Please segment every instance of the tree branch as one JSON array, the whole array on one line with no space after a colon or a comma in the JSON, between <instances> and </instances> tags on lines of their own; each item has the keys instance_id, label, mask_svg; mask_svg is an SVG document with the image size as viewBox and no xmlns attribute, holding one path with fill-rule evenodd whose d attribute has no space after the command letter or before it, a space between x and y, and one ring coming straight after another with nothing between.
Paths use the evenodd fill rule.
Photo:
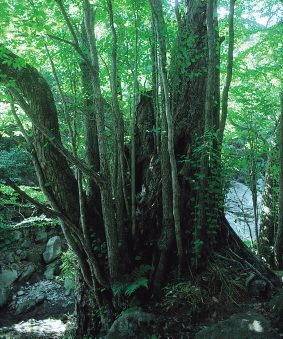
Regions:
<instances>
[{"instance_id":1,"label":"tree branch","mask_svg":"<svg viewBox=\"0 0 283 339\"><path fill-rule=\"evenodd\" d=\"M81 160L76 157L70 152L55 138L53 134L49 132L49 130L42 126L36 121L32 118L29 105L26 102L20 93L16 89L12 88L10 90L16 99L18 103L32 121L32 122L41 133L47 138L50 143L54 147L71 163L96 182L100 186L105 183L104 179L97 173L95 173Z\"/></svg>"},{"instance_id":2,"label":"tree branch","mask_svg":"<svg viewBox=\"0 0 283 339\"><path fill-rule=\"evenodd\" d=\"M45 205L36 200L27 194L18 186L11 180L7 177L4 174L0 173L0 179L1 179L10 187L17 193L25 200L29 202L39 209L43 212L52 217L62 217L61 213L58 212L45 206Z\"/></svg>"}]
</instances>

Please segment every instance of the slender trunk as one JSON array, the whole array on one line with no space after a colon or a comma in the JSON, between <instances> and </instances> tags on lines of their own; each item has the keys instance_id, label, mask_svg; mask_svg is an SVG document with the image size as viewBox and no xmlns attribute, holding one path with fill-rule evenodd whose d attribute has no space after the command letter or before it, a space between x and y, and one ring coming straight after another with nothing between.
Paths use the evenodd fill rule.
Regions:
<instances>
[{"instance_id":1,"label":"slender trunk","mask_svg":"<svg viewBox=\"0 0 283 339\"><path fill-rule=\"evenodd\" d=\"M276 264L277 269L282 269L283 267L283 92L281 92L280 99L281 106L280 125L280 139L279 143L280 155L280 165L279 188L279 222L275 237L274 252L275 266Z\"/></svg>"},{"instance_id":2,"label":"slender trunk","mask_svg":"<svg viewBox=\"0 0 283 339\"><path fill-rule=\"evenodd\" d=\"M112 35L112 62L111 79L112 101L112 107L114 115L114 123L115 143L118 151L113 155L117 157L118 173L116 183L116 187L114 188L115 194L116 216L117 228L121 249L125 253L127 252L126 223L126 217L128 218L130 213L126 189L125 176L124 142L124 123L122 113L119 106L118 95L118 82L117 59L117 52L118 46L117 35L115 27L112 4L112 0L107 0L107 3L109 19Z\"/></svg>"},{"instance_id":3,"label":"slender trunk","mask_svg":"<svg viewBox=\"0 0 283 339\"><path fill-rule=\"evenodd\" d=\"M218 128L219 117L218 86L218 81L219 71L217 70L219 57L217 26L217 4L216 0L208 0L206 12L206 20L208 43L208 70L206 86L205 109L205 119L203 149L201 156L201 180L200 178L201 187L199 197L199 218L196 235L196 258L203 259L197 265L203 265L205 260L203 260L206 256L206 252L209 247L213 246L215 229L217 220L217 212L219 200L213 192L220 182L215 173L216 169L219 168L218 144L215 134ZM209 241L209 246L203 246ZM212 210L213 216L210 216Z\"/></svg>"},{"instance_id":4,"label":"slender trunk","mask_svg":"<svg viewBox=\"0 0 283 339\"><path fill-rule=\"evenodd\" d=\"M135 113L137 108L138 100L138 60L138 41L139 37L138 32L138 14L137 9L134 14L135 18L135 46L134 50L135 54L134 75L134 86L133 103L132 108L131 131L131 213L132 229L131 231L133 240L135 240L136 233L137 231L136 226L137 228L136 219L136 165L135 161L136 157L135 140L135 122L136 124Z\"/></svg>"},{"instance_id":5,"label":"slender trunk","mask_svg":"<svg viewBox=\"0 0 283 339\"><path fill-rule=\"evenodd\" d=\"M151 5L155 21L155 26L157 34L160 54L160 70L162 86L164 97L165 109L167 124L167 134L168 142L167 146L169 155L171 171L173 206L173 214L174 218L175 232L178 255L178 271L180 277L182 270L183 254L183 249L181 225L180 217L179 186L177 168L174 146L174 132L172 111L170 107L169 88L166 65L167 63L165 33L165 28L166 30L163 14L162 4L160 0L150 0Z\"/></svg>"},{"instance_id":6,"label":"slender trunk","mask_svg":"<svg viewBox=\"0 0 283 339\"><path fill-rule=\"evenodd\" d=\"M278 190L279 184L279 179L276 173L278 171L279 155L279 123L277 122L269 151L268 160L266 168L265 181L265 185L262 197L260 220L261 220L260 230L259 237L259 251L261 255L261 259L272 267L274 267L274 257L272 249L274 245L275 241L276 228L278 224L279 211L278 201L279 203L279 194Z\"/></svg>"},{"instance_id":7,"label":"slender trunk","mask_svg":"<svg viewBox=\"0 0 283 339\"><path fill-rule=\"evenodd\" d=\"M235 1L237 0L230 0L229 21L229 41L227 61L226 72L226 79L222 94L222 105L220 125L219 132L219 142L220 146L221 146L223 139L224 131L226 123L228 111L228 101L229 91L232 79L233 71L233 63L234 41L234 19Z\"/></svg>"},{"instance_id":8,"label":"slender trunk","mask_svg":"<svg viewBox=\"0 0 283 339\"><path fill-rule=\"evenodd\" d=\"M84 16L84 22L88 41L90 48L91 67L92 83L95 103L96 121L97 125L98 141L100 160L100 169L106 179L110 179L110 171L105 130L105 119L103 99L100 86L99 69L99 65L96 45L96 41L94 33L94 14L88 0L84 0L85 9ZM111 186L106 184L101 187L101 201L103 216L106 238L108 258L110 276L112 282L116 281L121 273L119 269L119 246L117 230L113 212L113 206Z\"/></svg>"},{"instance_id":9,"label":"slender trunk","mask_svg":"<svg viewBox=\"0 0 283 339\"><path fill-rule=\"evenodd\" d=\"M69 134L71 141L71 148L74 156L76 156L77 151L75 134L73 129L68 111L67 105L63 91L59 80L55 65L52 58L48 48L46 44L45 46L46 54L47 54L51 67L54 78L61 98L63 108L63 112L66 124L67 124Z\"/></svg>"}]
</instances>

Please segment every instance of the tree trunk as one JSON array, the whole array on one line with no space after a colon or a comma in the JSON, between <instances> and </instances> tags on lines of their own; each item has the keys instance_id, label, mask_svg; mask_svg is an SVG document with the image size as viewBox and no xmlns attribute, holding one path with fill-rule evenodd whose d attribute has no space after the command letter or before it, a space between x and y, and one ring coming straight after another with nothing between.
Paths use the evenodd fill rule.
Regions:
<instances>
[{"instance_id":1,"label":"tree trunk","mask_svg":"<svg viewBox=\"0 0 283 339\"><path fill-rule=\"evenodd\" d=\"M159 46L159 60L161 79L161 86L163 93L167 129L162 132L167 134L167 149L169 156L171 173L173 212L176 242L178 255L178 271L180 276L182 271L183 259L184 254L183 247L180 214L180 190L178 178L177 168L174 144L174 136L173 115L171 110L169 86L167 74L167 52L165 36L166 32L166 28L163 15L162 2L159 0L150 0L154 19L157 38ZM164 128L165 124L163 124Z\"/></svg>"},{"instance_id":2,"label":"tree trunk","mask_svg":"<svg viewBox=\"0 0 283 339\"><path fill-rule=\"evenodd\" d=\"M220 145L222 144L224 132L225 127L228 113L228 101L229 91L232 79L233 71L233 63L234 41L234 16L235 4L235 0L230 0L229 21L229 43L227 61L226 75L226 79L222 94L222 104L220 124L219 133L219 141Z\"/></svg>"},{"instance_id":3,"label":"tree trunk","mask_svg":"<svg viewBox=\"0 0 283 339\"><path fill-rule=\"evenodd\" d=\"M17 101L22 105L33 125L33 141L39 181L43 191L60 217L64 234L70 246L78 257L81 273L80 299L77 304L79 329L76 337L98 336L101 326L107 329L116 316L135 299L128 298L124 292L117 296L117 286L135 284L142 278L148 282L148 289L141 285L135 296L142 305L165 284L169 276L177 277L176 261L179 266L179 278L186 278L198 261L207 262L215 250L229 248L265 274L269 274L246 249L227 223L219 206L221 186L214 178L219 174L219 155L215 135L219 125L219 59L216 10L216 1L187 0L184 18L179 17L178 48L175 52L180 54L172 68L176 70L169 78L166 63L165 26L160 0L151 0L155 20L159 46L159 74L161 78L161 101L157 99L159 76L155 77L154 95L151 91L141 94L134 116L135 176L135 197L134 212L136 225L131 229L132 220L126 217L122 225L116 207L125 205L125 194L113 194L117 188L110 185L112 161L109 157L105 129L105 117L108 113L101 90L98 57L95 37L93 12L88 0L84 0L84 24L86 49L82 49L61 0L56 0L62 12L74 40L72 44L83 60L82 75L86 105L84 118L86 163L68 153L61 143L56 108L51 91L46 81L33 67L26 65L19 69L13 67L17 57L6 49L0 56L0 72L6 76L0 78L8 87L11 79L17 87L12 87ZM116 159L121 191L123 191L121 156L127 153L123 145L122 127L116 137L119 155ZM113 58L112 89L116 123L120 119L117 104L117 73L114 54ZM119 238L117 224L125 232L131 260L125 266L125 256L119 248ZM161 138L159 148L153 132L156 125L156 111L159 101L164 105L160 107L161 123ZM78 181L70 168L69 162L78 168ZM88 179L86 193L82 181L84 174ZM109 11L113 37L115 25ZM201 205L203 216L200 224L199 215ZM205 265L198 265L198 269L205 269ZM93 315L99 313L99 320ZM209 132L213 137L208 140Z\"/></svg>"},{"instance_id":4,"label":"tree trunk","mask_svg":"<svg viewBox=\"0 0 283 339\"><path fill-rule=\"evenodd\" d=\"M280 162L279 183L279 221L277 231L276 229L274 248L274 256L275 264L277 269L283 269L283 92L281 92L280 97L281 110L280 121L280 137L279 141L280 159L279 164Z\"/></svg>"},{"instance_id":5,"label":"tree trunk","mask_svg":"<svg viewBox=\"0 0 283 339\"><path fill-rule=\"evenodd\" d=\"M278 219L279 213L278 209L279 193L278 189L279 185L278 171L279 155L279 135L280 131L279 124L277 124L271 144L270 148L265 177L265 185L262 200L260 220L261 218L261 224L259 238L259 250L261 257L270 267L274 267L274 261L273 248L275 240L276 229L278 224Z\"/></svg>"}]
</instances>

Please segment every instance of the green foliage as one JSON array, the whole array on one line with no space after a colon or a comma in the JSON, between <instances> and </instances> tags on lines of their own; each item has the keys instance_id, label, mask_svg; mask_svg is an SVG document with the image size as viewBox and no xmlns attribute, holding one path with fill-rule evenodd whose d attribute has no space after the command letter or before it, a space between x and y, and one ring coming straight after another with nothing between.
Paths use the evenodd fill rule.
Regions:
<instances>
[{"instance_id":1,"label":"green foliage","mask_svg":"<svg viewBox=\"0 0 283 339\"><path fill-rule=\"evenodd\" d=\"M151 270L151 266L147 265L141 265L133 270L130 274L126 275L124 281L116 282L113 286L113 292L115 296L126 295L124 296L129 297L133 295L138 289L143 288L148 288L148 283L149 281L147 276L148 274Z\"/></svg>"},{"instance_id":2,"label":"green foliage","mask_svg":"<svg viewBox=\"0 0 283 339\"><path fill-rule=\"evenodd\" d=\"M20 227L18 228L29 227L35 227L54 226L58 226L59 224L57 220L56 219L52 219L47 217L43 214L39 216L34 216L26 218L22 221L14 225L14 227Z\"/></svg>"},{"instance_id":3,"label":"green foliage","mask_svg":"<svg viewBox=\"0 0 283 339\"><path fill-rule=\"evenodd\" d=\"M60 267L61 271L61 279L63 280L66 278L68 278L74 281L75 281L78 276L79 266L77 257L71 249L68 249L67 251L63 253L61 257L62 263Z\"/></svg>"},{"instance_id":4,"label":"green foliage","mask_svg":"<svg viewBox=\"0 0 283 339\"><path fill-rule=\"evenodd\" d=\"M29 157L26 151L21 147L17 147L10 145L11 141L8 141L7 138L1 138L0 151L0 171L10 178L12 180L19 183L23 183L32 179L34 179L34 170Z\"/></svg>"},{"instance_id":5,"label":"green foliage","mask_svg":"<svg viewBox=\"0 0 283 339\"><path fill-rule=\"evenodd\" d=\"M8 186L4 185L0 185L0 204L1 206L8 205L17 205L18 203L18 196L12 188Z\"/></svg>"},{"instance_id":6,"label":"green foliage","mask_svg":"<svg viewBox=\"0 0 283 339\"><path fill-rule=\"evenodd\" d=\"M194 174L187 178L192 188L193 192L191 198L191 202L194 209L193 214L194 227L193 236L193 243L192 250L194 255L192 258L192 262L197 266L201 259L203 247L207 245L207 241L209 238L209 245L214 246L216 235L219 229L219 217L223 211L224 193L223 188L224 184L224 180L221 169L220 160L220 154L219 150L216 146L218 143L218 134L209 130L204 136L196 138L191 159L182 159L181 162L187 162L192 168Z\"/></svg>"},{"instance_id":7,"label":"green foliage","mask_svg":"<svg viewBox=\"0 0 283 339\"><path fill-rule=\"evenodd\" d=\"M27 207L29 207L34 206L27 202L22 202L18 193L15 192L10 186L4 185L0 185L0 206L9 205ZM33 198L39 202L43 204L47 203L46 197L44 195L41 190L40 191L37 187L23 186L19 186L20 189Z\"/></svg>"},{"instance_id":8,"label":"green foliage","mask_svg":"<svg viewBox=\"0 0 283 339\"><path fill-rule=\"evenodd\" d=\"M227 267L224 267L221 263L215 262L210 262L208 269L208 274L206 278L209 284L208 286L210 293L218 298L220 302L225 302L237 304L241 299L245 297L246 293L246 289L242 282L229 274Z\"/></svg>"},{"instance_id":9,"label":"green foliage","mask_svg":"<svg viewBox=\"0 0 283 339\"><path fill-rule=\"evenodd\" d=\"M203 304L203 297L201 289L197 284L193 284L190 282L181 282L177 283L169 284L163 288L164 295L162 299L161 306L163 308L168 309L180 310L181 307L185 307L190 309L191 313L194 313L200 310Z\"/></svg>"}]
</instances>

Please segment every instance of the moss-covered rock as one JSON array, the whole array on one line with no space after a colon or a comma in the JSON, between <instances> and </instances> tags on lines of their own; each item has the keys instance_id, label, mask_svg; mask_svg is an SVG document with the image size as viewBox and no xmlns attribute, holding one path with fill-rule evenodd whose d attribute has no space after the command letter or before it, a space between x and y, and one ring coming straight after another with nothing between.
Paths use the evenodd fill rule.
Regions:
<instances>
[{"instance_id":1,"label":"moss-covered rock","mask_svg":"<svg viewBox=\"0 0 283 339\"><path fill-rule=\"evenodd\" d=\"M249 312L245 313L240 313L232 315L229 319L219 322L213 325L202 330L196 334L195 339L240 339L238 338L245 339L276 339L281 337L272 329L270 322L263 315L253 312Z\"/></svg>"}]
</instances>

